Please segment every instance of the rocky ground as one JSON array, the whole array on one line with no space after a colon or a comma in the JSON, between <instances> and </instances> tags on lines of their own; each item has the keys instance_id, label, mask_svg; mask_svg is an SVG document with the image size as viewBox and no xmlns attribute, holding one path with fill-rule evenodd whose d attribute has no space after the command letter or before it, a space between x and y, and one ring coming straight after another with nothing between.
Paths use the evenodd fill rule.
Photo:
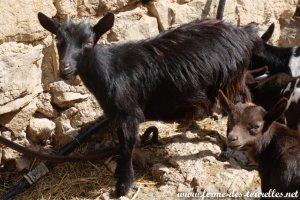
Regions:
<instances>
[{"instance_id":1,"label":"rocky ground","mask_svg":"<svg viewBox=\"0 0 300 200\"><path fill-rule=\"evenodd\" d=\"M225 161L220 157L221 150L224 146L224 141L226 129L226 118L222 118L216 114L214 117L206 119L189 124L169 124L158 122L148 122L141 125L140 130L142 134L147 127L154 125L159 128L159 144L140 147L135 150L134 159L136 174L136 181L135 186L126 198L145 199L177 199L178 192L197 192L202 194L205 191L215 194L222 193L229 195L233 192L244 194L248 191L253 192L259 192L259 179L256 170L247 169L247 159L240 153L235 153L229 160ZM17 197L17 199L107 199L113 198L113 189L115 182L113 175L114 161L105 160L101 161L73 163L59 164L44 178L35 185L22 194ZM7 190L8 187L13 185L21 176L7 171L1 174L2 180L1 193ZM92 140L80 147L79 152L85 152L89 150L97 148L103 144L103 138L94 136ZM110 134L114 128L108 128L102 131ZM105 143L107 144L107 139L112 137L106 135Z\"/></svg>"}]
</instances>

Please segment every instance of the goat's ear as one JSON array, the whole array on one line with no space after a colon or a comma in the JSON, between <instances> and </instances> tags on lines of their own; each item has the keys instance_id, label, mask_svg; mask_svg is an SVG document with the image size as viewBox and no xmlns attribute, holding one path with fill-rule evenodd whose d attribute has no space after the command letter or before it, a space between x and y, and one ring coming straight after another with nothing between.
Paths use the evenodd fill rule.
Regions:
<instances>
[{"instance_id":1,"label":"goat's ear","mask_svg":"<svg viewBox=\"0 0 300 200\"><path fill-rule=\"evenodd\" d=\"M270 124L271 123L277 120L283 115L286 110L287 105L288 103L288 99L284 97L283 97L268 111L264 118L265 121Z\"/></svg>"},{"instance_id":2,"label":"goat's ear","mask_svg":"<svg viewBox=\"0 0 300 200\"><path fill-rule=\"evenodd\" d=\"M99 39L100 37L110 29L111 29L114 23L114 18L115 20L114 14L110 13L107 14L101 19L99 21L93 28L93 30L95 34L95 44Z\"/></svg>"},{"instance_id":3,"label":"goat's ear","mask_svg":"<svg viewBox=\"0 0 300 200\"><path fill-rule=\"evenodd\" d=\"M229 114L234 107L234 105L225 95L220 89L219 91L219 99L221 107L224 109L227 114Z\"/></svg>"},{"instance_id":4,"label":"goat's ear","mask_svg":"<svg viewBox=\"0 0 300 200\"><path fill-rule=\"evenodd\" d=\"M273 33L275 28L275 24L273 22L266 31L261 37L261 39L265 42L267 42L271 37Z\"/></svg>"},{"instance_id":5,"label":"goat's ear","mask_svg":"<svg viewBox=\"0 0 300 200\"><path fill-rule=\"evenodd\" d=\"M60 24L47 16L44 14L40 12L38 14L38 19L43 28L44 28L52 33L56 35L57 31L58 27L59 29Z\"/></svg>"}]
</instances>

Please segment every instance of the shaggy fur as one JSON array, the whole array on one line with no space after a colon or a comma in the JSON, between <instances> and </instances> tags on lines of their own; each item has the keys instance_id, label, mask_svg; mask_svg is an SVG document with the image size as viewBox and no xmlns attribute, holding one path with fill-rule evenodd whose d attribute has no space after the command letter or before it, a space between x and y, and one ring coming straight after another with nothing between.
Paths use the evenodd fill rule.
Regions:
<instances>
[{"instance_id":1,"label":"shaggy fur","mask_svg":"<svg viewBox=\"0 0 300 200\"><path fill-rule=\"evenodd\" d=\"M86 86L94 95L108 117L115 120L118 127L118 135L120 143L120 157L116 171L117 181L116 190L117 196L125 195L129 189L134 179L132 163L132 151L137 139L139 123L148 120L161 120L165 121L188 120L206 117L212 114L212 110L215 103L218 90L223 89L233 102L246 101L250 96L245 86L244 73L250 61L255 42L260 39L254 26L239 28L225 22L211 19L197 20L183 25L177 28L163 32L154 38L140 41L117 44L107 47L95 45L101 35L112 27L114 20L113 14L107 14L93 27L83 22L76 24L71 21L60 24L39 12L38 18L42 26L57 36L61 78L68 79L78 74Z\"/></svg>"}]
</instances>

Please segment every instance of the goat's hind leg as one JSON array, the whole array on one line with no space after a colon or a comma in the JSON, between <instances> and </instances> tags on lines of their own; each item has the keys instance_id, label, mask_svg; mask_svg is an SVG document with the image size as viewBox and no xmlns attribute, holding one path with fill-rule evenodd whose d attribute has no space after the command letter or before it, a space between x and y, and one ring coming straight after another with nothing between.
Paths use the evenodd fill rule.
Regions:
<instances>
[{"instance_id":1,"label":"goat's hind leg","mask_svg":"<svg viewBox=\"0 0 300 200\"><path fill-rule=\"evenodd\" d=\"M116 194L118 197L126 195L130 188L134 180L134 172L132 164L132 153L137 139L138 133L138 129L139 123L137 119L133 117L127 117L121 121L121 126L118 128L117 133L120 145L120 158L119 158L116 170L117 183L116 186Z\"/></svg>"}]
</instances>

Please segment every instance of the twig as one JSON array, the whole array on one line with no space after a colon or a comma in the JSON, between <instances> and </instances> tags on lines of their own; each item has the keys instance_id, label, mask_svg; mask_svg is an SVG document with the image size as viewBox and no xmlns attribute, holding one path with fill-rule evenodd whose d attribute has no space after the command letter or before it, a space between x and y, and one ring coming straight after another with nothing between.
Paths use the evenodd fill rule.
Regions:
<instances>
[{"instance_id":1,"label":"twig","mask_svg":"<svg viewBox=\"0 0 300 200\"><path fill-rule=\"evenodd\" d=\"M134 200L138 195L140 191L141 187L141 185L139 185L136 192L135 193L131 199L132 200Z\"/></svg>"}]
</instances>

